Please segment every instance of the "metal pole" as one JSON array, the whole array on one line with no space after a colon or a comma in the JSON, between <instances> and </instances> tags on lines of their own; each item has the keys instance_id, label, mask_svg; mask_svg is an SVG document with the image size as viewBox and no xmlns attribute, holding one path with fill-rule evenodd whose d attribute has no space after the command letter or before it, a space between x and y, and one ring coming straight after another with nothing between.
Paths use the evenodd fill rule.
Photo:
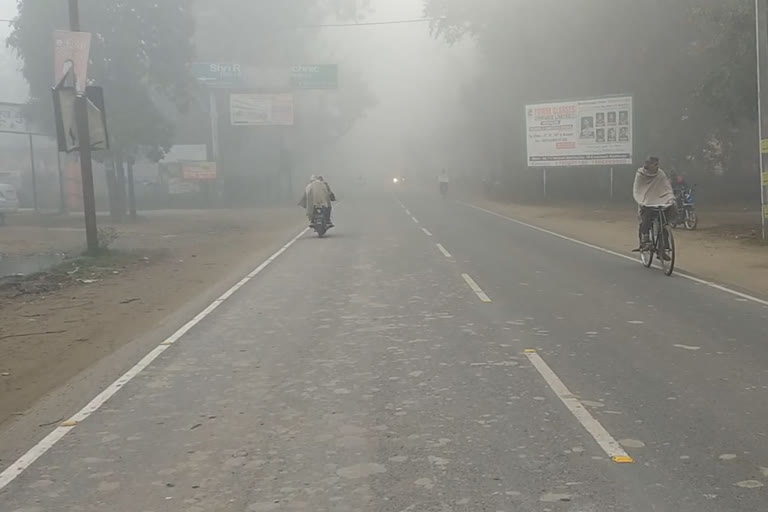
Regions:
<instances>
[{"instance_id":1,"label":"metal pole","mask_svg":"<svg viewBox=\"0 0 768 512\"><path fill-rule=\"evenodd\" d=\"M70 30L74 32L80 32L80 20L79 11L78 0L69 0L69 10L70 26Z\"/></svg>"},{"instance_id":2,"label":"metal pole","mask_svg":"<svg viewBox=\"0 0 768 512\"><path fill-rule=\"evenodd\" d=\"M609 175L610 179L610 198L613 199L614 197L614 168L612 167L611 166Z\"/></svg>"},{"instance_id":3,"label":"metal pole","mask_svg":"<svg viewBox=\"0 0 768 512\"><path fill-rule=\"evenodd\" d=\"M547 196L547 169L543 167L543 190L544 198L548 197Z\"/></svg>"},{"instance_id":4,"label":"metal pole","mask_svg":"<svg viewBox=\"0 0 768 512\"><path fill-rule=\"evenodd\" d=\"M133 156L129 156L126 162L127 168L127 179L128 193L129 211L130 219L134 221L137 219L136 203L135 196L134 169L135 160Z\"/></svg>"},{"instance_id":5,"label":"metal pole","mask_svg":"<svg viewBox=\"0 0 768 512\"><path fill-rule=\"evenodd\" d=\"M75 101L75 114L79 147L83 194L84 215L86 231L87 251L92 254L97 253L99 248L94 186L89 122L88 117L88 100L86 96L78 94ZM80 32L80 20L78 0L69 0L70 29L74 32ZM80 79L85 83L86 77L75 77Z\"/></svg>"},{"instance_id":6,"label":"metal pole","mask_svg":"<svg viewBox=\"0 0 768 512\"><path fill-rule=\"evenodd\" d=\"M219 148L219 142L218 111L217 100L215 91L211 90L209 99L210 105L211 139L211 159L218 164Z\"/></svg>"},{"instance_id":7,"label":"metal pole","mask_svg":"<svg viewBox=\"0 0 768 512\"><path fill-rule=\"evenodd\" d=\"M59 213L63 215L68 212L66 201L65 190L64 176L62 167L61 156L61 152L57 151L57 163L59 182L59 192L60 204Z\"/></svg>"},{"instance_id":8,"label":"metal pole","mask_svg":"<svg viewBox=\"0 0 768 512\"><path fill-rule=\"evenodd\" d=\"M768 133L768 116L764 115L763 109L768 103L768 97L764 96L768 92L768 88L764 82L764 74L768 69L768 23L768 19L763 19L768 11L768 0L755 0L756 40L757 70L758 106L759 126L760 162L761 217L762 223L762 237L765 241L767 235L766 222L768 215L768 208L766 204L767 187L766 172L768 168L768 142L765 138Z\"/></svg>"},{"instance_id":9,"label":"metal pole","mask_svg":"<svg viewBox=\"0 0 768 512\"><path fill-rule=\"evenodd\" d=\"M88 117L88 99L83 95L77 95L75 102L75 109L79 146L82 181L87 247L89 253L93 254L97 253L99 249L95 199L90 137Z\"/></svg>"},{"instance_id":10,"label":"metal pole","mask_svg":"<svg viewBox=\"0 0 768 512\"><path fill-rule=\"evenodd\" d=\"M32 180L33 204L35 212L39 212L39 208L37 188L37 182L34 153L33 137L32 133L28 135L29 141L30 159Z\"/></svg>"}]
</instances>

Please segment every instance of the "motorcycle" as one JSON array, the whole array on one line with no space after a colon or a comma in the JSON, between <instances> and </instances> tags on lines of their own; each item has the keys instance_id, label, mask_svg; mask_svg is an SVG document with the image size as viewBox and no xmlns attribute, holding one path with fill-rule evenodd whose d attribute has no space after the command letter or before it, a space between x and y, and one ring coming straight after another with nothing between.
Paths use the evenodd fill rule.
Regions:
<instances>
[{"instance_id":1,"label":"motorcycle","mask_svg":"<svg viewBox=\"0 0 768 512\"><path fill-rule=\"evenodd\" d=\"M317 234L319 238L323 238L326 234L330 226L328 225L326 212L327 208L319 205L314 207L312 226Z\"/></svg>"},{"instance_id":2,"label":"motorcycle","mask_svg":"<svg viewBox=\"0 0 768 512\"><path fill-rule=\"evenodd\" d=\"M694 187L689 187L682 190L676 195L678 210L678 216L674 223L674 227L678 227L679 225L683 224L687 230L696 230L698 223L698 218L695 206L695 202Z\"/></svg>"}]
</instances>

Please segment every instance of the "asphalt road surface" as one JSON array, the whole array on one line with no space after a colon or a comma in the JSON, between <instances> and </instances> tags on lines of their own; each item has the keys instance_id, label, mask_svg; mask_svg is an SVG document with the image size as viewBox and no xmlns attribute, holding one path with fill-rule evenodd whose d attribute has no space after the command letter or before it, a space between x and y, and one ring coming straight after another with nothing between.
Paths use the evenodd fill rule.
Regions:
<instances>
[{"instance_id":1,"label":"asphalt road surface","mask_svg":"<svg viewBox=\"0 0 768 512\"><path fill-rule=\"evenodd\" d=\"M336 229L324 240L305 234L184 329L184 336L172 338L79 416L61 427L0 476L0 508L3 512L112 511L162 512L365 511L552 511L597 512L608 511L764 511L768 468L768 309L765 305L680 277L667 278L659 271L438 196L404 190L375 196L361 193L335 209Z\"/></svg>"}]
</instances>

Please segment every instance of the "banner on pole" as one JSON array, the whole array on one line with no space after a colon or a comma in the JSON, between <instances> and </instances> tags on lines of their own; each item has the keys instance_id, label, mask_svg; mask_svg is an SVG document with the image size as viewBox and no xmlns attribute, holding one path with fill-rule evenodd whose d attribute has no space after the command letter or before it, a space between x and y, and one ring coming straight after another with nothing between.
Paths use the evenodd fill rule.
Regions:
<instances>
[{"instance_id":1,"label":"banner on pole","mask_svg":"<svg viewBox=\"0 0 768 512\"><path fill-rule=\"evenodd\" d=\"M84 93L87 85L87 75L92 35L87 32L75 32L56 30L54 34L55 46L54 50L55 64L54 87L60 86L68 73L73 72L75 79L75 86L78 93Z\"/></svg>"}]
</instances>

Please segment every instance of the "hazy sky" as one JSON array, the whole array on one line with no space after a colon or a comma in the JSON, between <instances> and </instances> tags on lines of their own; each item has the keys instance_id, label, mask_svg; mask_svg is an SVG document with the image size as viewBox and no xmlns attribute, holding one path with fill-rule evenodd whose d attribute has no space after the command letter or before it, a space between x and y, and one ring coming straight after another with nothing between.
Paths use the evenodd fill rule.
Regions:
<instances>
[{"instance_id":1,"label":"hazy sky","mask_svg":"<svg viewBox=\"0 0 768 512\"><path fill-rule=\"evenodd\" d=\"M16 8L16 0L0 0L0 19L9 19L14 17L17 11Z\"/></svg>"}]
</instances>

